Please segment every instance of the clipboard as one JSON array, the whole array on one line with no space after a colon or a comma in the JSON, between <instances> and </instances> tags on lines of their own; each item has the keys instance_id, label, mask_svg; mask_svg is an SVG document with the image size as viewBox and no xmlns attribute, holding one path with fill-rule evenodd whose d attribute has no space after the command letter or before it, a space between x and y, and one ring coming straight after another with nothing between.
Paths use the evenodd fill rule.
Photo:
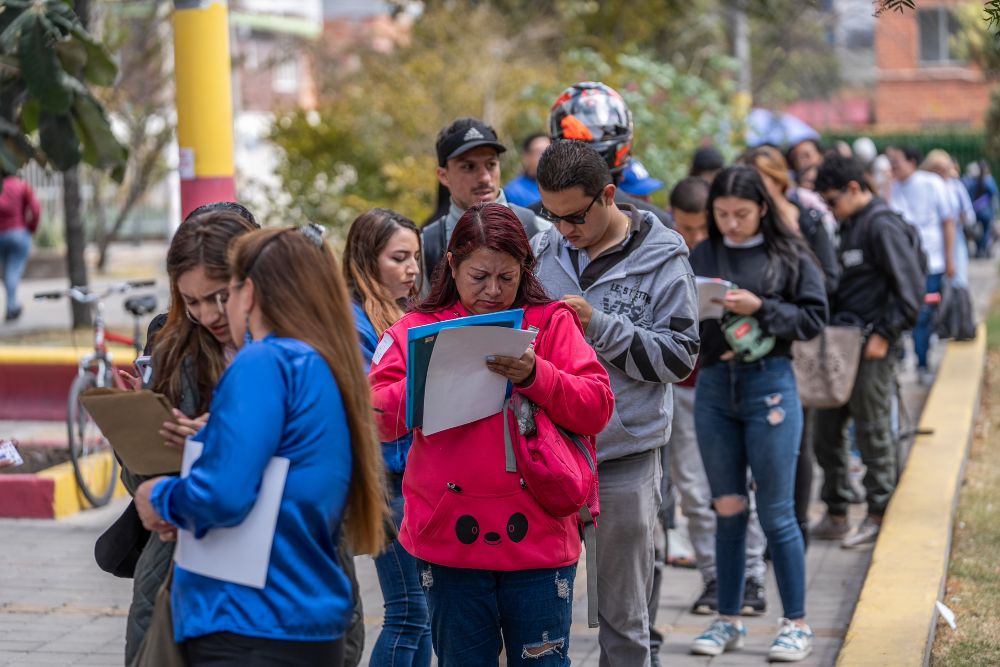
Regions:
<instances>
[{"instance_id":1,"label":"clipboard","mask_svg":"<svg viewBox=\"0 0 1000 667\"><path fill-rule=\"evenodd\" d=\"M166 445L159 431L165 421L176 421L170 403L165 396L148 390L132 391L113 388L94 388L82 393L80 400L125 466L132 472L143 475L176 474L181 470L182 450Z\"/></svg>"}]
</instances>

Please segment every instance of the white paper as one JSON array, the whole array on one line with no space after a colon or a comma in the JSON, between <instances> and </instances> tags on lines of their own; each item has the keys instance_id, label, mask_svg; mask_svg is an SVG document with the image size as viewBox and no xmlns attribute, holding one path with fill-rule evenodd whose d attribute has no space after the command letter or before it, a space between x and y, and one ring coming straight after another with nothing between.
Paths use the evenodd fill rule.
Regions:
<instances>
[{"instance_id":1,"label":"white paper","mask_svg":"<svg viewBox=\"0 0 1000 667\"><path fill-rule=\"evenodd\" d=\"M478 420L500 412L503 408L507 379L489 370L486 365L486 357L492 355L518 358L524 354L538 332L491 326L470 326L443 330L438 334L429 363L424 397L423 432L428 435Z\"/></svg>"},{"instance_id":2,"label":"white paper","mask_svg":"<svg viewBox=\"0 0 1000 667\"><path fill-rule=\"evenodd\" d=\"M256 502L242 523L236 526L210 529L201 539L196 538L192 531L179 529L175 559L177 565L188 571L212 578L262 589L265 585L278 514L289 467L289 459L273 456L265 470ZM194 462L202 453L203 443L188 439L183 454L181 477L187 477Z\"/></svg>"},{"instance_id":3,"label":"white paper","mask_svg":"<svg viewBox=\"0 0 1000 667\"><path fill-rule=\"evenodd\" d=\"M935 605L941 615L951 628L953 630L957 629L955 613L952 610L940 601L936 601Z\"/></svg>"},{"instance_id":4,"label":"white paper","mask_svg":"<svg viewBox=\"0 0 1000 667\"><path fill-rule=\"evenodd\" d=\"M727 292L733 288L733 284L728 281L714 278L696 277L699 305L699 320L714 319L721 319L724 310L720 302L724 299Z\"/></svg>"}]
</instances>

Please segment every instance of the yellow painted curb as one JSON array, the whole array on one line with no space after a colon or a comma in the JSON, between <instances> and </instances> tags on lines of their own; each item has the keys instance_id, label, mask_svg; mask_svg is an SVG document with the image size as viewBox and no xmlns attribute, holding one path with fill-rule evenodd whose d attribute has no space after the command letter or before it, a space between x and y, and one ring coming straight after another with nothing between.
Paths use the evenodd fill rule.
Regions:
<instances>
[{"instance_id":1,"label":"yellow painted curb","mask_svg":"<svg viewBox=\"0 0 1000 667\"><path fill-rule=\"evenodd\" d=\"M79 491L73 468L72 462L68 461L38 472L36 477L52 479L54 484L53 507L53 518L59 519L76 513L84 509L89 509L90 505ZM96 486L102 486L107 483L108 475L113 471L111 453L107 451L102 451L89 456L83 460L84 474L88 479L92 476L96 481ZM115 497L124 496L127 492L119 478L116 484Z\"/></svg>"},{"instance_id":2,"label":"yellow painted curb","mask_svg":"<svg viewBox=\"0 0 1000 667\"><path fill-rule=\"evenodd\" d=\"M921 666L927 664L933 640L937 613L934 605L942 593L948 568L954 515L978 406L986 355L986 326L980 324L975 342L949 342L920 421L920 430L931 434L917 436L905 469L888 508L863 588L837 662L842 667L865 665Z\"/></svg>"},{"instance_id":3,"label":"yellow painted curb","mask_svg":"<svg viewBox=\"0 0 1000 667\"><path fill-rule=\"evenodd\" d=\"M0 346L0 366L7 364L30 365L67 365L76 366L82 357L92 352L92 348L88 346L74 347L18 346ZM131 360L134 356L134 350L130 347L109 345L108 348L114 358L119 359Z\"/></svg>"}]
</instances>

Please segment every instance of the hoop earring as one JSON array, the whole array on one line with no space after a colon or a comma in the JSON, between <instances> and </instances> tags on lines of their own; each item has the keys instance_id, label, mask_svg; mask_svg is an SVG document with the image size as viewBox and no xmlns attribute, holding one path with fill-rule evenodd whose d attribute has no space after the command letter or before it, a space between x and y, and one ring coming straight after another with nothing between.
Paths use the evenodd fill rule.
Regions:
<instances>
[{"instance_id":1,"label":"hoop earring","mask_svg":"<svg viewBox=\"0 0 1000 667\"><path fill-rule=\"evenodd\" d=\"M190 322L191 322L196 325L201 325L201 324L190 312L188 308L184 309L186 315Z\"/></svg>"}]
</instances>

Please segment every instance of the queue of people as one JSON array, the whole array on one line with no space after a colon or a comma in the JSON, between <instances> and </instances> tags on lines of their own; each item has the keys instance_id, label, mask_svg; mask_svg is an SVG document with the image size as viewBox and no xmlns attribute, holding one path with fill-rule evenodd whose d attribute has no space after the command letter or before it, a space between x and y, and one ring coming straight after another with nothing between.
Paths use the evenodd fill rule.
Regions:
<instances>
[{"instance_id":1,"label":"queue of people","mask_svg":"<svg viewBox=\"0 0 1000 667\"><path fill-rule=\"evenodd\" d=\"M810 145L752 148L728 167L719 150L706 145L693 157L691 174L671 189L668 212L643 199L665 185L632 160L632 117L621 95L602 83L584 82L568 88L551 108L549 135L528 137L517 205L501 189L499 154L507 150L491 126L471 117L443 127L436 142L437 180L451 192L448 212L421 228L394 210L372 209L353 221L339 262L318 227L260 230L244 208L225 202L196 211L180 226L167 257L172 304L150 327L151 387L177 408L161 434L167 446L184 447L189 437L204 444L188 475L146 478L123 470L137 520L156 536L140 547L128 625L127 665L147 665L158 594L169 589L173 638L182 660L191 665L357 665L361 658L363 617L352 558L372 553L384 601L384 624L371 652L370 665L496 665L503 651L508 665L569 665L576 572L589 516L599 515L596 546L586 547L602 666L658 665L662 637L654 628L660 590L667 582L657 536L677 494L704 586L691 611L715 616L689 649L709 657L741 648L748 633L740 617L765 613L766 548L784 611L767 658L795 662L809 656L815 636L807 620L805 554L810 539L840 539L847 548L871 547L895 485L896 464L889 403L904 332L913 330L920 365L927 368L926 295L953 271L953 235L947 225L961 212L971 224L989 187L981 178L962 199L958 180L920 188L912 153L888 152L897 181L880 197L863 163ZM528 406L512 421L505 410L438 433L408 426L409 335L416 327L519 309L535 340L522 356L488 355L482 365L507 382L509 405ZM262 589L200 575L172 561L178 530L198 537L242 523L258 499L265 470L275 456L289 465ZM858 327L865 341L857 378L843 407L804 410L793 370L794 344L815 338L829 325ZM513 441L547 425L560 458L592 457L592 493L570 513L557 512L517 459ZM868 516L860 526L848 526L848 420L863 462ZM814 456L824 473L822 522L807 525ZM701 281L727 285L714 315L698 310Z\"/></svg>"}]
</instances>

